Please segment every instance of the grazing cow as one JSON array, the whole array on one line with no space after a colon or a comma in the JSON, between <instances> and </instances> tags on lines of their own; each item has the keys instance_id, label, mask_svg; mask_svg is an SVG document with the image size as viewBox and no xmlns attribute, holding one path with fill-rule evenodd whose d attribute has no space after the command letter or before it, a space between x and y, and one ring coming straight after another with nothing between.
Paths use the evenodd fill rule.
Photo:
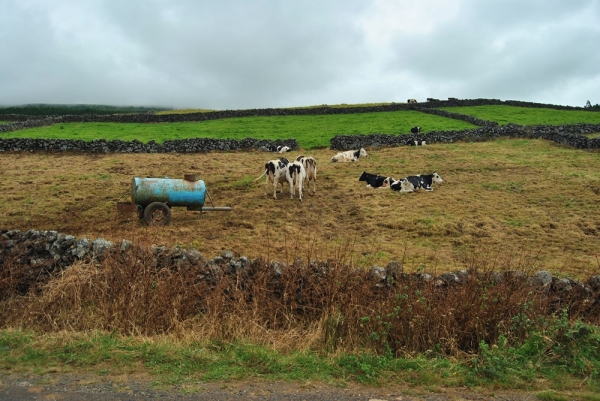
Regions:
<instances>
[{"instance_id":1,"label":"grazing cow","mask_svg":"<svg viewBox=\"0 0 600 401\"><path fill-rule=\"evenodd\" d=\"M429 175L420 175L410 176L406 179L413 185L415 190L418 189L422 189L428 191L433 191L432 185L435 183L442 183L443 181L437 172L435 172Z\"/></svg>"},{"instance_id":2,"label":"grazing cow","mask_svg":"<svg viewBox=\"0 0 600 401\"><path fill-rule=\"evenodd\" d=\"M417 103L417 100L415 99L409 99L408 98L407 103Z\"/></svg>"},{"instance_id":3,"label":"grazing cow","mask_svg":"<svg viewBox=\"0 0 600 401\"><path fill-rule=\"evenodd\" d=\"M282 184L281 193L283 193L283 183L288 182L290 189L290 193L293 193L293 180L288 179L289 171L286 167L291 163L285 158L281 158L278 160L272 160L268 161L265 165L265 169L264 173L255 180L255 182L261 178L266 175L265 190L265 195L267 195L267 191L269 183L273 183L273 195L274 199L277 199L276 194L277 187L280 183Z\"/></svg>"},{"instance_id":4,"label":"grazing cow","mask_svg":"<svg viewBox=\"0 0 600 401\"><path fill-rule=\"evenodd\" d=\"M305 173L305 177L303 177L303 184L306 182L309 188L309 194L310 192L310 182L313 181L313 194L316 194L317 169L317 164L315 158L311 156L299 156L295 159L303 165Z\"/></svg>"},{"instance_id":5,"label":"grazing cow","mask_svg":"<svg viewBox=\"0 0 600 401\"><path fill-rule=\"evenodd\" d=\"M413 192L415 188L413 184L406 178L401 178L401 179L393 181L394 182L390 185L390 189L394 191L401 192Z\"/></svg>"},{"instance_id":6,"label":"grazing cow","mask_svg":"<svg viewBox=\"0 0 600 401\"><path fill-rule=\"evenodd\" d=\"M426 141L413 140L409 140L408 143L411 146L422 146L426 145Z\"/></svg>"},{"instance_id":7,"label":"grazing cow","mask_svg":"<svg viewBox=\"0 0 600 401\"><path fill-rule=\"evenodd\" d=\"M421 128L420 126L416 126L411 128L411 133L416 134L420 134Z\"/></svg>"},{"instance_id":8,"label":"grazing cow","mask_svg":"<svg viewBox=\"0 0 600 401\"><path fill-rule=\"evenodd\" d=\"M366 186L369 188L389 188L395 180L391 177L387 177L369 173L363 171L362 175L359 177L359 181L365 181L367 182Z\"/></svg>"},{"instance_id":9,"label":"grazing cow","mask_svg":"<svg viewBox=\"0 0 600 401\"><path fill-rule=\"evenodd\" d=\"M367 154L363 147L359 150L351 150L337 153L336 155L331 158L331 162L356 162L361 157L366 157Z\"/></svg>"}]
</instances>

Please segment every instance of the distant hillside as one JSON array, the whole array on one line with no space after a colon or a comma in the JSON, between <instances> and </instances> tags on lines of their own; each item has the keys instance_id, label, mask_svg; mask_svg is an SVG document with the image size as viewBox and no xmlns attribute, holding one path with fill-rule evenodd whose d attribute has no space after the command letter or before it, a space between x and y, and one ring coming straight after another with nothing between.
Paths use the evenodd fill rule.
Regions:
<instances>
[{"instance_id":1,"label":"distant hillside","mask_svg":"<svg viewBox=\"0 0 600 401\"><path fill-rule=\"evenodd\" d=\"M71 115L97 115L118 114L139 113L158 112L172 109L163 107L147 107L125 106L89 105L81 104L73 105L51 104L29 104L9 107L0 107L0 115L18 114L21 115L42 115L46 116Z\"/></svg>"}]
</instances>

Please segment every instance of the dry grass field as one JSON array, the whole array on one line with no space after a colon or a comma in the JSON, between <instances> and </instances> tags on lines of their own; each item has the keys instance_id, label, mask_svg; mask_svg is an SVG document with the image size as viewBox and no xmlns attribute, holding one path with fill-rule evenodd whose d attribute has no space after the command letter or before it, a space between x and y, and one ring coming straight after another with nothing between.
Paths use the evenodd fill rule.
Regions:
<instances>
[{"instance_id":1,"label":"dry grass field","mask_svg":"<svg viewBox=\"0 0 600 401\"><path fill-rule=\"evenodd\" d=\"M114 241L126 239L136 242L197 249L210 259L227 249L252 258L261 256L271 260L318 259L339 258L358 266L384 265L393 260L403 261L406 270L423 270L431 273L463 269L478 261L500 268L526 268L546 269L556 274L578 277L600 272L597 255L600 251L600 154L564 147L542 140L497 140L492 142L442 144L414 147L368 149L369 156L356 163L330 163L330 158L335 152L328 149L287 153L288 158L311 153L318 161L317 195L305 195L305 201L290 200L288 191L276 200L264 194L264 179L257 185L253 180L261 174L265 162L278 157L263 152L190 154L122 154L90 155L43 153L8 153L0 155L0 229L46 229L93 239L101 237ZM233 212L193 212L174 207L171 224L165 227L148 227L134 215L122 215L115 209L118 199L128 200L132 177L160 177L183 178L184 173L196 173L204 180L216 206L233 206ZM363 171L397 177L437 171L446 182L434 186L434 192L396 193L389 190L370 189L357 179Z\"/></svg>"}]
</instances>

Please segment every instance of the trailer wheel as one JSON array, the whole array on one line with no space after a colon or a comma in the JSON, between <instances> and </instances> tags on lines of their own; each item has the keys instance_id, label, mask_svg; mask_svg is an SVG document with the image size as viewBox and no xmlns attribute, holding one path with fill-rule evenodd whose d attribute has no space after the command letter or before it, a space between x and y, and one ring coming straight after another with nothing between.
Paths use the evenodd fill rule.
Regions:
<instances>
[{"instance_id":1,"label":"trailer wheel","mask_svg":"<svg viewBox=\"0 0 600 401\"><path fill-rule=\"evenodd\" d=\"M169 224L171 217L171 211L169 207L165 203L159 202L153 202L145 208L144 213L144 218L146 222L150 225L165 225Z\"/></svg>"}]
</instances>

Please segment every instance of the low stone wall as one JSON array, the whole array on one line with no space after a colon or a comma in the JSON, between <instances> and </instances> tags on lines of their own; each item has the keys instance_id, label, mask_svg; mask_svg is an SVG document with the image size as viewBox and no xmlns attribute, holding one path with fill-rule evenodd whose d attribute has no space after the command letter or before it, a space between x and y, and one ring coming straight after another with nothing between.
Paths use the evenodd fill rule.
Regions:
<instances>
[{"instance_id":1,"label":"low stone wall","mask_svg":"<svg viewBox=\"0 0 600 401\"><path fill-rule=\"evenodd\" d=\"M299 149L299 145L296 139L274 140L263 140L248 138L240 140L226 139L196 138L166 141L161 144L151 141L145 143L135 140L131 141L113 140L94 140L90 141L59 139L39 139L17 138L0 139L0 152L10 151L15 152L25 151L30 152L42 151L88 153L186 153L220 151L230 151L259 149L273 145L289 146L293 151Z\"/></svg>"},{"instance_id":2,"label":"low stone wall","mask_svg":"<svg viewBox=\"0 0 600 401\"><path fill-rule=\"evenodd\" d=\"M443 110L432 108L419 108L418 111L429 114L431 114L453 119L465 121L477 126L486 127L491 127L498 126L498 122L483 120L472 116L456 113L454 113Z\"/></svg>"},{"instance_id":3,"label":"low stone wall","mask_svg":"<svg viewBox=\"0 0 600 401\"><path fill-rule=\"evenodd\" d=\"M60 121L60 117L49 117L45 116L41 117L31 116L18 116L14 115L12 119L8 116L0 116L0 118L9 117L4 120L7 121L13 121L9 123L0 124L0 133L9 132L52 125Z\"/></svg>"},{"instance_id":4,"label":"low stone wall","mask_svg":"<svg viewBox=\"0 0 600 401\"><path fill-rule=\"evenodd\" d=\"M371 147L386 147L411 145L416 141L424 141L428 144L435 143L446 143L460 141L485 141L500 137L519 138L529 138L533 139L542 138L581 149L600 149L600 138L589 138L584 135L600 132L600 124L578 124L559 126L542 125L538 126L521 126L514 124L509 124L502 126L488 126L471 130L453 131L436 131L423 134L398 135L390 134L340 135L331 139L331 149L341 151Z\"/></svg>"},{"instance_id":5,"label":"low stone wall","mask_svg":"<svg viewBox=\"0 0 600 401\"><path fill-rule=\"evenodd\" d=\"M78 261L94 261L99 263L111 252L140 252L131 242L124 240L116 244L101 238L93 240L58 233L54 231L44 231L30 230L26 232L5 229L0 231L0 283L0 299L16 292L23 295L38 290L52 278ZM276 278L285 274L286 269L308 267L300 258L290 266L278 261L251 260L244 256L237 256L231 251L223 251L221 255L209 260L196 250L190 250L151 246L151 267L157 269L177 269L197 267L199 271L198 279L206 280L213 284L225 275L248 273L253 269L270 269L272 276ZM518 271L506 271L489 273L487 278L493 285L508 280L523 280L533 288L541 289L548 294L563 299L566 293L577 296L579 300L583 297L588 305L597 305L600 301L600 276L592 276L585 283L573 279L553 277L548 271L540 271L530 276ZM407 280L415 280L423 284L445 287L464 284L471 275L481 273L466 271L449 272L434 276L427 273L404 273L401 263L392 261L385 267L373 266L369 272L375 289L391 285L396 281ZM340 267L350 269L333 260L308 262L310 268L317 274L327 275L330 269ZM9 277L12 282L11 288L5 287Z\"/></svg>"}]
</instances>

